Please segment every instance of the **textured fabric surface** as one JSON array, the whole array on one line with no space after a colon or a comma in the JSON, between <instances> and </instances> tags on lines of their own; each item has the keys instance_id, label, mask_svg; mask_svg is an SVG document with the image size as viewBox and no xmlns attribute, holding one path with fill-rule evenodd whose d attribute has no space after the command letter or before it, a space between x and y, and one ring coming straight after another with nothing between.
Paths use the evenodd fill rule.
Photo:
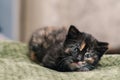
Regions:
<instances>
[{"instance_id":1,"label":"textured fabric surface","mask_svg":"<svg viewBox=\"0 0 120 80\"><path fill-rule=\"evenodd\" d=\"M27 55L28 51L27 46L28 45L17 42L9 41L0 41L0 80L119 80L120 78L120 55L104 55L104 56L101 61L99 66L95 70L87 72L59 72L45 68L33 62L29 59Z\"/></svg>"}]
</instances>

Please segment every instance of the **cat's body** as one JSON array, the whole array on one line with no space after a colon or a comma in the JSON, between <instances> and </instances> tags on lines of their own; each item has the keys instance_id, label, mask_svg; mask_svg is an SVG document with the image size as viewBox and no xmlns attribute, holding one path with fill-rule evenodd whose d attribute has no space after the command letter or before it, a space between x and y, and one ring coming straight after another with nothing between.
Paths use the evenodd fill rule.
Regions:
<instances>
[{"instance_id":1,"label":"cat's body","mask_svg":"<svg viewBox=\"0 0 120 80\"><path fill-rule=\"evenodd\" d=\"M94 69L98 63L102 56L108 48L108 43L104 42L100 42L92 36L89 34L82 32L81 32L72 25L69 29L68 29L64 27L58 28L52 27L48 27L42 28L34 32L30 40L29 45L30 54L30 58L35 61L42 64L44 66L55 70L62 71L88 71Z\"/></svg>"},{"instance_id":2,"label":"cat's body","mask_svg":"<svg viewBox=\"0 0 120 80\"><path fill-rule=\"evenodd\" d=\"M49 68L55 68L55 61L59 55L59 54L61 55L62 53L61 52L62 46L64 42L67 30L65 30L67 29L63 27L61 28L50 27L47 27L40 29L34 32L31 39L29 43L30 53L31 59L39 63L41 63L45 66L47 66L48 64Z\"/></svg>"}]
</instances>

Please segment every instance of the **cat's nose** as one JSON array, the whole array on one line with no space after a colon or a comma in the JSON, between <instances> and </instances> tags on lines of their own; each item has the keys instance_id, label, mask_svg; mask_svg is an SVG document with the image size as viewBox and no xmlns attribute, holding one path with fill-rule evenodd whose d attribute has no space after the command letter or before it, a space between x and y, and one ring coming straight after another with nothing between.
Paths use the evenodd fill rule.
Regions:
<instances>
[{"instance_id":1,"label":"cat's nose","mask_svg":"<svg viewBox=\"0 0 120 80\"><path fill-rule=\"evenodd\" d=\"M79 56L76 58L76 62L81 61L81 56Z\"/></svg>"},{"instance_id":2,"label":"cat's nose","mask_svg":"<svg viewBox=\"0 0 120 80\"><path fill-rule=\"evenodd\" d=\"M80 60L81 59L77 58L73 60L76 62L79 62Z\"/></svg>"},{"instance_id":3,"label":"cat's nose","mask_svg":"<svg viewBox=\"0 0 120 80\"><path fill-rule=\"evenodd\" d=\"M77 58L77 61L80 61L80 58Z\"/></svg>"}]
</instances>

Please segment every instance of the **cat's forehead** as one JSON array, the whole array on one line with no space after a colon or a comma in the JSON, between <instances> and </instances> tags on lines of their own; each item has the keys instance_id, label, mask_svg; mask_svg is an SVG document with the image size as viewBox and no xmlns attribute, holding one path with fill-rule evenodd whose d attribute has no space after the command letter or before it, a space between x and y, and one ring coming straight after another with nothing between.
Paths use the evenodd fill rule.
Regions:
<instances>
[{"instance_id":1,"label":"cat's forehead","mask_svg":"<svg viewBox=\"0 0 120 80\"><path fill-rule=\"evenodd\" d=\"M82 41L81 45L80 43L78 43L70 44L65 47L64 50L65 53L71 53L69 52L76 50L74 49L79 49L79 51L81 51L85 48L86 44L85 41Z\"/></svg>"}]
</instances>

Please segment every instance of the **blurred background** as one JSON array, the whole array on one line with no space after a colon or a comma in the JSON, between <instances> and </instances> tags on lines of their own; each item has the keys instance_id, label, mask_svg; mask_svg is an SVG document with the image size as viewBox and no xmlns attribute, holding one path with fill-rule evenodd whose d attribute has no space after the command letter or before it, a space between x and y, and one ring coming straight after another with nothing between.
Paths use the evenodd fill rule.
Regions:
<instances>
[{"instance_id":1,"label":"blurred background","mask_svg":"<svg viewBox=\"0 0 120 80\"><path fill-rule=\"evenodd\" d=\"M115 46L115 47L120 45L120 34L119 36L120 30L120 0L0 0L0 38L3 39L10 39L24 42L28 42L29 38L33 31L41 27L46 26L57 26L55 27L65 26L69 27L70 24L72 24L76 25L79 29L80 31L84 31L85 32L90 33L98 39L102 41L106 41L110 43L110 45Z\"/></svg>"}]
</instances>

